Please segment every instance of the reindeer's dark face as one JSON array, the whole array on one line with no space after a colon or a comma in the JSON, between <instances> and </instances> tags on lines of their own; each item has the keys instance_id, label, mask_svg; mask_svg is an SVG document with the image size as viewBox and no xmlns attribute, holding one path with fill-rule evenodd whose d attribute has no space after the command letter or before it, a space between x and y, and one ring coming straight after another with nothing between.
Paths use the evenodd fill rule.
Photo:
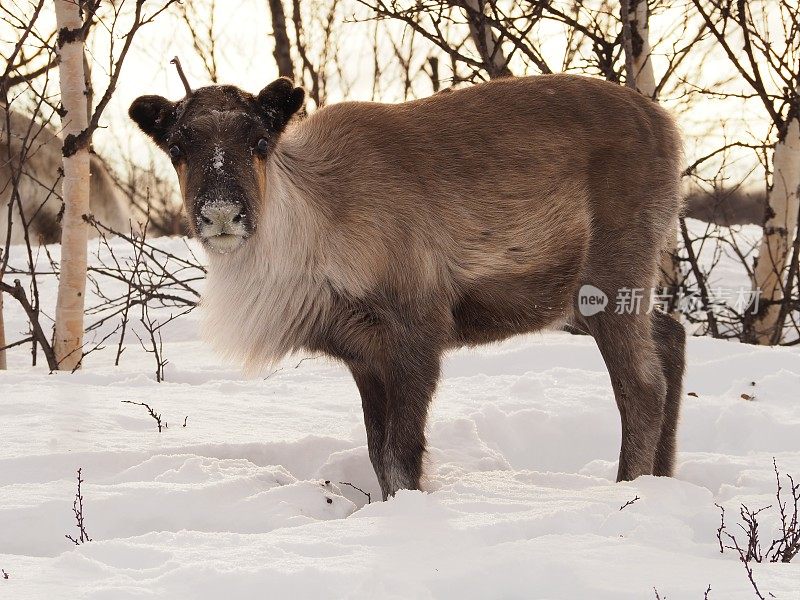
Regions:
<instances>
[{"instance_id":1,"label":"reindeer's dark face","mask_svg":"<svg viewBox=\"0 0 800 600\"><path fill-rule=\"evenodd\" d=\"M295 88L289 80L282 78L269 85L255 97L233 86L213 86L198 89L179 102L171 102L161 96L143 96L134 101L129 110L130 116L170 157L177 172L188 216L194 232L210 250L222 253L230 252L240 247L256 229L260 210L264 210L265 163L278 137L294 113L302 106L304 95L302 88Z\"/></svg>"}]
</instances>

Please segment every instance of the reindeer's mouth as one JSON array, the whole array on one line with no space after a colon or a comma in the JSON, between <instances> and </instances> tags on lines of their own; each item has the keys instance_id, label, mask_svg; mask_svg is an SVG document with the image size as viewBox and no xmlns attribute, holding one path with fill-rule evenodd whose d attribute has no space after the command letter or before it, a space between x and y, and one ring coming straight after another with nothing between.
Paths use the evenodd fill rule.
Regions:
<instances>
[{"instance_id":1,"label":"reindeer's mouth","mask_svg":"<svg viewBox=\"0 0 800 600\"><path fill-rule=\"evenodd\" d=\"M227 254L236 250L241 247L246 239L246 236L238 234L224 233L202 238L207 248L221 254Z\"/></svg>"},{"instance_id":2,"label":"reindeer's mouth","mask_svg":"<svg viewBox=\"0 0 800 600\"><path fill-rule=\"evenodd\" d=\"M243 244L248 234L246 217L241 203L226 201L206 201L199 212L196 223L198 234L208 249L223 254L233 252Z\"/></svg>"}]
</instances>

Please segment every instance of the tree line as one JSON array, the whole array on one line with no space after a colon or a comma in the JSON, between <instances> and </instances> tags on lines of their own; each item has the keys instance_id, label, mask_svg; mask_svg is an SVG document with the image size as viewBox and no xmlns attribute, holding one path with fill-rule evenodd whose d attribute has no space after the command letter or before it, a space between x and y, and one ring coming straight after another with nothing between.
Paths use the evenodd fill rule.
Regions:
<instances>
[{"instance_id":1,"label":"tree line","mask_svg":"<svg viewBox=\"0 0 800 600\"><path fill-rule=\"evenodd\" d=\"M685 179L687 197L701 198L706 213L730 210L736 198L757 197L760 231L757 237L711 222L699 228L683 218L676 222L662 260L662 284L669 310L689 324L693 333L766 345L800 344L800 8L791 0L442 0L256 0L240 18L263 18L272 34L258 59L276 76L289 76L308 90L308 112L340 98L406 100L494 78L564 72L599 77L634 89L673 110L687 135ZM102 295L97 273L128 285L126 297L106 297L103 319L120 318L118 360L132 308L170 305L192 308L197 300L193 284L202 274L202 264L172 255L168 262L181 276L170 277L152 258L159 252L144 236L185 234L174 184L154 166L130 156L109 166L91 145L121 80L136 76L125 66L132 48L144 42L143 31L157 21L171 19L192 43L181 50L199 69L204 83L223 83L227 64L220 16L230 7L214 0L179 3L172 0L19 0L0 8L3 56L0 65L0 213L0 368L5 368L5 349L30 344L33 363L42 354L50 370L74 370L97 344L86 344L86 299L87 283ZM130 241L136 261L96 268L88 266L88 237L114 234ZM736 306L716 300L717 267L723 256L738 262L752 296ZM95 183L104 177L125 206L128 228L107 219ZM29 321L29 331L16 340L3 327L2 300L20 303ZM38 281L45 276L58 276L58 295L52 315L39 298ZM40 242L61 239L61 254L44 274L37 265ZM160 326L143 314L159 364ZM49 176L40 174L45 155L55 145L58 151ZM712 114L700 124L691 120L703 109ZM754 115L751 126L742 126L741 115ZM696 299L681 305L678 298Z\"/></svg>"}]
</instances>

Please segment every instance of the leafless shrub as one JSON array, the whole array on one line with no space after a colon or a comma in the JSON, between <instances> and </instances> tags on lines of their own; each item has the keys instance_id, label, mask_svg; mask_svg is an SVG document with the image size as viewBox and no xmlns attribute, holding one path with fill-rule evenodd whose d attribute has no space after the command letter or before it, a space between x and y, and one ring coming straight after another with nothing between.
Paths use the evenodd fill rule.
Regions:
<instances>
[{"instance_id":1,"label":"leafless shrub","mask_svg":"<svg viewBox=\"0 0 800 600\"><path fill-rule=\"evenodd\" d=\"M791 499L782 499L783 488L781 478L774 458L773 463L777 487L776 500L780 516L781 526L780 534L771 544L766 553L769 558L770 562L790 563L800 552L800 525L799 521L800 495L800 484L796 484L792 476L787 473L786 478L789 483L789 492Z\"/></svg>"},{"instance_id":2,"label":"leafless shrub","mask_svg":"<svg viewBox=\"0 0 800 600\"><path fill-rule=\"evenodd\" d=\"M21 99L22 92L10 96L11 89L17 86L28 87L29 83L24 74L29 72L34 56L43 59L56 55L55 51L38 33L35 26L43 4L40 0L29 20L10 14L3 17L3 21L22 31L7 61L6 67L0 78L0 88L4 97L0 98L2 125L0 130L0 166L8 172L8 179L0 181L0 196L8 196L7 203L0 207L4 212L6 227L0 235L0 294L5 293L19 302L25 312L30 324L29 334L22 339L6 344L5 339L0 339L0 353L4 354L6 348L31 343L32 364L36 365L39 348L43 349L50 370L56 370L58 366L49 338L44 332L38 282L35 272L38 251L30 224L36 219L41 209L55 192L49 185L43 192L44 198L38 206L23 208L23 187L27 176L25 165L44 145L40 138L44 135L44 125L55 115L55 108L49 107L46 92L42 90ZM22 231L26 268L23 272L31 274L27 292L18 278L11 285L3 280L7 274L15 272L9 265L12 230L15 220ZM44 69L35 71L43 78L42 86L46 91L49 81L49 68L57 63L57 59L48 59ZM23 108L12 125L12 112L18 105ZM38 49L26 57L25 49L30 45ZM30 38L37 39L41 47L31 43Z\"/></svg>"},{"instance_id":3,"label":"leafless shrub","mask_svg":"<svg viewBox=\"0 0 800 600\"><path fill-rule=\"evenodd\" d=\"M81 358L101 345L80 343L58 362L45 328L57 318L42 311L39 295L39 278L44 275L36 271L39 252L44 252L30 227L48 200L59 200L60 175L46 186L26 164L44 147L43 136L54 138L57 131L49 126L56 115L65 116L51 84L51 70L59 64L58 33L46 16L48 3L43 0L27 3L11 3L0 12L0 23L4 31L2 63L0 69L0 113L4 122L0 136L0 165L11 174L0 181L1 209L8 225L0 234L0 291L20 303L30 323L30 331L21 338L8 344L0 338L0 364L4 355L4 349L30 343L32 363L36 365L39 349L43 350L50 371L74 363L75 353L81 353ZM96 105L92 105L93 95L89 93L88 127L76 135L66 136L62 154L68 157L80 149L90 148L92 135L115 91L126 56L139 29L155 20L174 0L146 7L143 1L102 3L97 0L81 2L82 25L70 34L86 40L90 33L108 34L107 61L102 65L109 82L98 96ZM24 236L25 267L9 264L12 225ZM38 206L22 206L28 199L31 185L43 187L44 201ZM8 274L25 275L12 283L5 279ZM12 113L17 121L13 130L11 126ZM49 242L56 232L47 230ZM92 61L101 61L98 55L91 55ZM84 66L92 66L87 57ZM57 269L48 275L57 275ZM91 93L91 80L87 85Z\"/></svg>"},{"instance_id":4,"label":"leafless shrub","mask_svg":"<svg viewBox=\"0 0 800 600\"><path fill-rule=\"evenodd\" d=\"M77 490L75 498L73 502L73 513L75 517L78 531L78 538L74 537L68 534L65 534L66 539L72 541L76 546L87 542L92 541L86 531L83 508L83 504L82 485L83 481L82 476L82 468L77 469Z\"/></svg>"},{"instance_id":5,"label":"leafless shrub","mask_svg":"<svg viewBox=\"0 0 800 600\"><path fill-rule=\"evenodd\" d=\"M120 163L117 169L105 162L108 175L133 209L136 220L148 220L150 236L164 236L189 235L189 229L183 215L182 206L179 192L169 176L160 172L152 149L148 147L147 161L142 160L142 151L130 149L120 153L117 157ZM120 147L124 147L124 140L116 140Z\"/></svg>"},{"instance_id":6,"label":"leafless shrub","mask_svg":"<svg viewBox=\"0 0 800 600\"><path fill-rule=\"evenodd\" d=\"M105 347L106 342L117 335L115 364L119 365L125 346L126 337L132 330L144 349L155 356L157 381L163 380L163 368L167 361L163 356L161 340L161 329L195 308L200 296L196 286L205 277L205 268L193 251L187 239L181 241L187 251L183 257L150 242L148 238L149 220L125 233L104 225L91 215L84 218L98 233L94 264L88 268L87 279L97 301L86 309L86 316L93 318L85 330L94 336L81 345L82 358ZM31 326L31 334L6 346L12 347L33 342L43 353L51 370L56 370L57 364L42 318L49 319L30 300L20 279L15 279L13 285L0 281L0 290L17 300L25 310ZM7 273L23 275L38 281L45 277L59 277L59 264L48 255L49 269L38 269L7 267ZM142 327L145 335L141 336L131 325L135 308L140 310L138 322ZM152 309L171 309L168 317L159 320L153 315ZM47 253L47 247L41 247L38 251Z\"/></svg>"},{"instance_id":7,"label":"leafless shrub","mask_svg":"<svg viewBox=\"0 0 800 600\"><path fill-rule=\"evenodd\" d=\"M94 254L98 265L89 268L94 279L93 284L94 290L100 300L98 304L88 309L86 314L102 316L86 329L90 331L123 314L133 306L149 303L154 307L165 308L194 309L201 295L195 287L205 277L206 269L185 239L180 242L186 250L188 257L183 257L148 241L149 221L128 232L115 230L88 216L86 221L97 229L99 244ZM98 279L103 277L124 284L126 289L122 294L109 295ZM122 257L128 251L132 251L132 257ZM115 244L109 242L113 236Z\"/></svg>"},{"instance_id":8,"label":"leafless shrub","mask_svg":"<svg viewBox=\"0 0 800 600\"><path fill-rule=\"evenodd\" d=\"M89 217L87 221L99 231L99 244L95 254L97 266L89 267L89 278L99 302L87 310L87 315L97 315L97 320L87 327L87 331L93 331L116 319L120 319L120 331L115 362L118 366L124 349L125 338L130 329L131 310L137 306L140 311L139 321L147 334L144 338L134 329L134 334L146 352L153 354L156 364L156 379L163 382L166 360L163 356L162 328L195 308L200 296L194 286L205 277L205 268L196 257L187 242L183 241L188 252L188 258L184 258L150 243L147 238L149 222L145 222L136 232L133 227L129 233L116 231ZM155 319L150 310L154 308L167 308L177 310L164 320ZM109 279L125 285L125 291L110 295L109 287L102 283ZM116 236L116 243L112 244L108 240L111 235ZM121 256L120 241L127 256Z\"/></svg>"},{"instance_id":9,"label":"leafless shrub","mask_svg":"<svg viewBox=\"0 0 800 600\"><path fill-rule=\"evenodd\" d=\"M215 29L216 7L216 0L196 0L190 3L179 3L175 5L181 19L189 32L195 53L200 59L211 83L215 84L219 83L218 52L217 44L218 40Z\"/></svg>"},{"instance_id":10,"label":"leafless shrub","mask_svg":"<svg viewBox=\"0 0 800 600\"><path fill-rule=\"evenodd\" d=\"M685 82L686 97L701 97L707 101L736 99L743 106L756 105L770 124L755 137L743 127L741 135L752 139L737 139L724 145L717 151L721 153L734 146L753 149L764 173L766 196L763 239L756 255L751 258L752 270L748 268L754 286L764 294L757 305L743 314L738 326L740 340L753 343L800 344L800 291L797 271L800 237L796 233L800 224L800 210L792 210L790 198L797 183L787 183L778 163L797 161L797 156L785 160L787 143L796 144L796 140L785 137L800 114L800 12L796 3L789 0L762 1L725 0L691 0L692 14L699 16L708 32L715 52L728 63L731 74L729 80L714 83Z\"/></svg>"},{"instance_id":11,"label":"leafless shrub","mask_svg":"<svg viewBox=\"0 0 800 600\"><path fill-rule=\"evenodd\" d=\"M721 512L720 525L716 534L722 554L726 549L736 552L745 569L748 578L758 598L765 600L755 580L751 563L776 562L790 563L800 550L800 528L798 524L798 510L800 506L800 484L795 484L792 476L787 474L791 499L785 499L783 495L784 490L776 460L772 459L776 481L776 498L780 519L780 529L774 537L766 551L763 551L760 539L758 516L773 505L754 510L743 504L739 507L741 522L736 525L745 536L742 542L733 534L729 532L725 523L725 512L723 507L717 505Z\"/></svg>"},{"instance_id":12,"label":"leafless shrub","mask_svg":"<svg viewBox=\"0 0 800 600\"><path fill-rule=\"evenodd\" d=\"M136 332L134 332L143 350L148 353L152 354L156 363L155 377L157 382L162 382L164 379L164 368L168 362L163 355L163 342L161 332L161 328L176 318L173 314L166 321L159 323L159 321L151 317L148 304L144 303L140 305L141 313L140 321L149 335L147 342Z\"/></svg>"}]
</instances>

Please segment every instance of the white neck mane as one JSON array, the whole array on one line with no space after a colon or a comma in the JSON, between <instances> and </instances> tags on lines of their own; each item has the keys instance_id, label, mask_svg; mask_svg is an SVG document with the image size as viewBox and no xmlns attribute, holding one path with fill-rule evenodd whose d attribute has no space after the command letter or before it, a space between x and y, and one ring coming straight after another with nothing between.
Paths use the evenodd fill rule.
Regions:
<instances>
[{"instance_id":1,"label":"white neck mane","mask_svg":"<svg viewBox=\"0 0 800 600\"><path fill-rule=\"evenodd\" d=\"M249 372L261 371L303 346L313 325L325 312L330 292L320 275L318 241L321 234L321 218L277 164L292 159L281 151L280 141L274 158L270 160L267 177L267 197L263 201L255 232L238 251L226 255L210 254L206 290L201 302L203 322L203 337L225 358L240 364ZM295 145L294 132L286 131L287 145Z\"/></svg>"}]
</instances>

